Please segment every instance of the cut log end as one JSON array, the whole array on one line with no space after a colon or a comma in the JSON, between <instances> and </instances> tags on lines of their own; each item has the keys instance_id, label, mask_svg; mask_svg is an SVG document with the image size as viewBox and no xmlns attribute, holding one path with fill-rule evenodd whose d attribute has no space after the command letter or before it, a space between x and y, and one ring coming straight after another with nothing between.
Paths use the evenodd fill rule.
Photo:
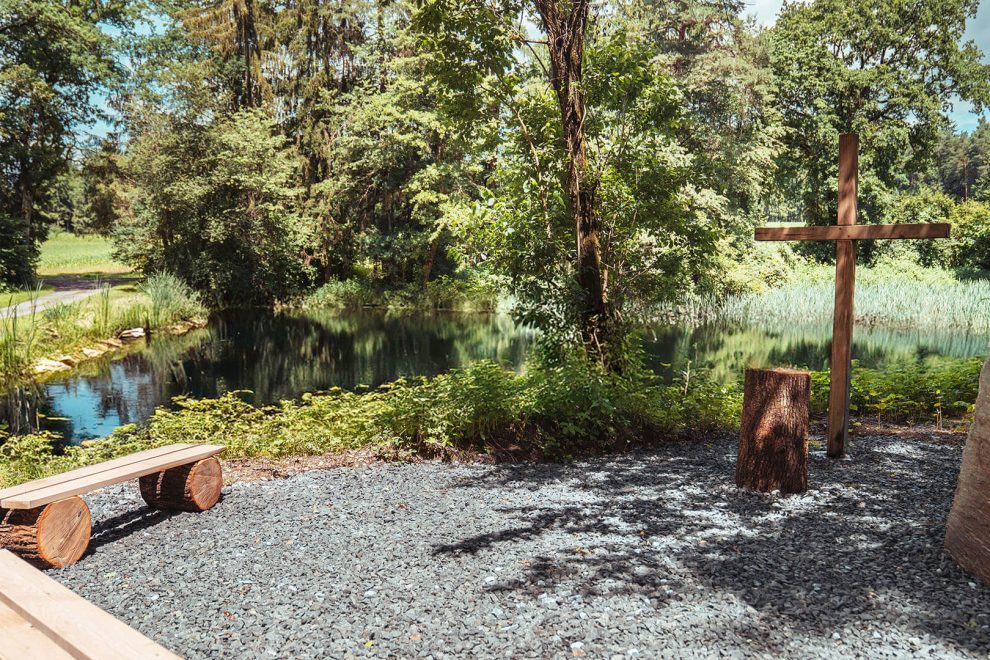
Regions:
<instances>
[{"instance_id":1,"label":"cut log end","mask_svg":"<svg viewBox=\"0 0 990 660\"><path fill-rule=\"evenodd\" d=\"M13 552L40 568L62 567L78 561L88 548L91 532L91 518L89 508L83 500L76 496L31 509L0 509L0 546Z\"/></svg>"},{"instance_id":2,"label":"cut log end","mask_svg":"<svg viewBox=\"0 0 990 660\"><path fill-rule=\"evenodd\" d=\"M212 508L219 500L223 481L221 464L216 457L210 457L191 464L181 466L140 478L140 488L142 496L147 504L156 509L200 512Z\"/></svg>"},{"instance_id":3,"label":"cut log end","mask_svg":"<svg viewBox=\"0 0 990 660\"><path fill-rule=\"evenodd\" d=\"M737 486L765 492L799 493L807 490L807 467L810 397L810 376L807 372L785 369L747 369L745 373L744 398L736 473Z\"/></svg>"}]
</instances>

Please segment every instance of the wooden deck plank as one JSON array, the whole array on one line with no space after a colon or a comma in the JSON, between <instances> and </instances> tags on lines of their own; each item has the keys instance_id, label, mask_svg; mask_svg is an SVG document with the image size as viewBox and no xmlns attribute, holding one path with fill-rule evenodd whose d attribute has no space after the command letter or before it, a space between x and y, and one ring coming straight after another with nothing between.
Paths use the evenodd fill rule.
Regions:
<instances>
[{"instance_id":1,"label":"wooden deck plank","mask_svg":"<svg viewBox=\"0 0 990 660\"><path fill-rule=\"evenodd\" d=\"M78 478L90 476L112 469L170 453L191 447L196 445L186 443L180 443L146 450L101 463L76 469L56 475L28 482L0 490L0 501L34 490L67 482Z\"/></svg>"},{"instance_id":2,"label":"wooden deck plank","mask_svg":"<svg viewBox=\"0 0 990 660\"><path fill-rule=\"evenodd\" d=\"M46 636L45 632L33 626L22 617L1 602L0 604L0 660L30 660L34 659L55 660L65 660L73 658L70 654Z\"/></svg>"},{"instance_id":3,"label":"wooden deck plank","mask_svg":"<svg viewBox=\"0 0 990 660\"><path fill-rule=\"evenodd\" d=\"M803 226L773 227L755 228L754 238L758 241L779 241L802 240L821 241L842 240L889 239L911 239L944 238L949 237L950 225L945 223L925 224L859 225Z\"/></svg>"},{"instance_id":4,"label":"wooden deck plank","mask_svg":"<svg viewBox=\"0 0 990 660\"><path fill-rule=\"evenodd\" d=\"M223 451L225 447L221 445L192 445L177 451L76 478L68 481L28 491L0 500L0 508L15 509L30 509L73 496L83 494L110 485L137 478L213 456Z\"/></svg>"},{"instance_id":5,"label":"wooden deck plank","mask_svg":"<svg viewBox=\"0 0 990 660\"><path fill-rule=\"evenodd\" d=\"M0 602L54 641L72 657L79 658L134 660L155 658L177 660L177 656L87 601L7 551L0 549Z\"/></svg>"}]
</instances>

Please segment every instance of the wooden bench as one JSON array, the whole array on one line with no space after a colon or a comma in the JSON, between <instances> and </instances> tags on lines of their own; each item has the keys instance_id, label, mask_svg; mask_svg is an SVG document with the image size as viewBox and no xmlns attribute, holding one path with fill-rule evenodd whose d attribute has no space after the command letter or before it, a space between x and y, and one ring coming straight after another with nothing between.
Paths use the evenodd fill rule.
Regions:
<instances>
[{"instance_id":1,"label":"wooden bench","mask_svg":"<svg viewBox=\"0 0 990 660\"><path fill-rule=\"evenodd\" d=\"M101 659L178 659L175 655L108 614L5 550L0 550L0 659L7 660L86 658Z\"/></svg>"},{"instance_id":2,"label":"wooden bench","mask_svg":"<svg viewBox=\"0 0 990 660\"><path fill-rule=\"evenodd\" d=\"M44 568L65 566L78 560L88 547L91 531L90 511L79 495L110 485L133 479L140 479L140 492L150 507L167 510L203 511L212 507L219 499L222 483L221 465L215 456L225 448L219 445L175 444L133 454L106 462L0 490L0 548L7 548L37 566Z\"/></svg>"}]
</instances>

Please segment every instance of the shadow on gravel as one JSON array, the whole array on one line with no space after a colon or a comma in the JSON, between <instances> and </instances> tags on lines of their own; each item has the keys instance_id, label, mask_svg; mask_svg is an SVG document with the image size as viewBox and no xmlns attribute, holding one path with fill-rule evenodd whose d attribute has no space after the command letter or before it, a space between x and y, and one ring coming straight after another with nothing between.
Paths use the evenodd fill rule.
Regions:
<instances>
[{"instance_id":1,"label":"shadow on gravel","mask_svg":"<svg viewBox=\"0 0 990 660\"><path fill-rule=\"evenodd\" d=\"M93 526L90 544L85 556L96 553L102 546L117 541L142 530L150 528L162 522L175 515L174 513L142 507L102 521Z\"/></svg>"},{"instance_id":2,"label":"shadow on gravel","mask_svg":"<svg viewBox=\"0 0 990 660\"><path fill-rule=\"evenodd\" d=\"M990 589L978 585L942 553L944 527L958 475L960 452L922 443L879 438L857 442L851 460L831 461L818 451L810 460L808 494L784 498L741 491L734 486L735 443L728 437L715 444L679 443L658 450L567 465L507 466L459 481L459 487L536 490L547 495L538 506L498 510L519 523L497 532L474 536L434 548L437 555L477 553L510 543L577 534L588 545L534 557L522 579L493 586L493 590L540 594L556 584L566 584L587 596L632 592L647 595L657 605L669 602L692 603L716 595L732 595L756 609L763 620L830 640L834 634L866 636L893 627L920 638L926 634L978 654L990 653ZM754 628L748 636L755 641L762 637L754 614Z\"/></svg>"}]
</instances>

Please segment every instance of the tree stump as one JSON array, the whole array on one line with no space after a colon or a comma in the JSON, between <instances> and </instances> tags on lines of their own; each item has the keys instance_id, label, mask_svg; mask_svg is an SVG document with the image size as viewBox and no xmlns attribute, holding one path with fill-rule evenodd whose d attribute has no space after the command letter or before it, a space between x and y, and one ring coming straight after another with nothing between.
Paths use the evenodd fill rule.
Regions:
<instances>
[{"instance_id":1,"label":"tree stump","mask_svg":"<svg viewBox=\"0 0 990 660\"><path fill-rule=\"evenodd\" d=\"M990 586L990 360L986 360L982 370L974 418L963 453L960 475L952 507L948 518L945 545L946 552L963 568L973 573L986 584Z\"/></svg>"},{"instance_id":2,"label":"tree stump","mask_svg":"<svg viewBox=\"0 0 990 660\"><path fill-rule=\"evenodd\" d=\"M745 369L744 397L736 472L737 486L765 492L799 493L807 490L807 466L810 400L810 373L786 369Z\"/></svg>"},{"instance_id":3,"label":"tree stump","mask_svg":"<svg viewBox=\"0 0 990 660\"><path fill-rule=\"evenodd\" d=\"M61 567L74 563L80 559L88 547L91 533L91 518L89 508L80 497L76 496L31 509L0 509L0 547L15 553L36 566L43 568Z\"/></svg>"},{"instance_id":4,"label":"tree stump","mask_svg":"<svg viewBox=\"0 0 990 660\"><path fill-rule=\"evenodd\" d=\"M156 509L200 512L211 508L218 502L222 486L222 471L220 462L215 456L140 478L140 489L142 496L148 505Z\"/></svg>"}]
</instances>

